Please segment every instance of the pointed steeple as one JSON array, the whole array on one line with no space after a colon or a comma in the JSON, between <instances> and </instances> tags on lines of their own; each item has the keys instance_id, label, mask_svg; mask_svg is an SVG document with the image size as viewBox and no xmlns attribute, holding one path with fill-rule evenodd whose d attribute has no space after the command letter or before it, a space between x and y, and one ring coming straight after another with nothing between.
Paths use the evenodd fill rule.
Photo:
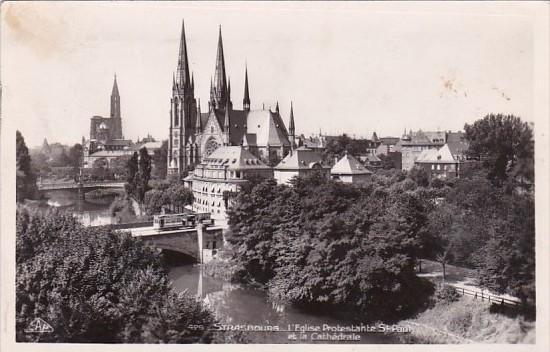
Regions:
<instances>
[{"instance_id":1,"label":"pointed steeple","mask_svg":"<svg viewBox=\"0 0 550 352\"><path fill-rule=\"evenodd\" d=\"M185 32L184 26L184 22L182 19L182 25L180 43L179 53L178 60L177 77L176 81L180 89L184 89L188 87L190 83L189 72L188 57L187 52Z\"/></svg>"},{"instance_id":2,"label":"pointed steeple","mask_svg":"<svg viewBox=\"0 0 550 352\"><path fill-rule=\"evenodd\" d=\"M172 87L173 91L176 91L177 87L176 85L175 72L173 72L173 85Z\"/></svg>"},{"instance_id":3,"label":"pointed steeple","mask_svg":"<svg viewBox=\"0 0 550 352\"><path fill-rule=\"evenodd\" d=\"M116 74L115 72L114 77L114 82L112 90L112 94L110 95L115 96L119 96L119 92L117 83Z\"/></svg>"},{"instance_id":4,"label":"pointed steeple","mask_svg":"<svg viewBox=\"0 0 550 352\"><path fill-rule=\"evenodd\" d=\"M224 125L223 129L224 137L224 144L226 145L230 145L230 111L231 109L229 99L228 99L226 103L224 117Z\"/></svg>"},{"instance_id":5,"label":"pointed steeple","mask_svg":"<svg viewBox=\"0 0 550 352\"><path fill-rule=\"evenodd\" d=\"M279 105L277 100L276 105L276 106L275 110L277 114L280 114Z\"/></svg>"},{"instance_id":6,"label":"pointed steeple","mask_svg":"<svg viewBox=\"0 0 550 352\"><path fill-rule=\"evenodd\" d=\"M227 85L227 103L229 104L226 104L232 106L231 99L231 88L230 79L228 76Z\"/></svg>"},{"instance_id":7,"label":"pointed steeple","mask_svg":"<svg viewBox=\"0 0 550 352\"><path fill-rule=\"evenodd\" d=\"M245 84L244 91L243 106L243 110L248 111L250 111L250 104L249 89L248 80L247 67L245 64Z\"/></svg>"},{"instance_id":8,"label":"pointed steeple","mask_svg":"<svg viewBox=\"0 0 550 352\"><path fill-rule=\"evenodd\" d=\"M196 120L195 129L195 133L199 134L202 130L201 111L200 102L200 98L198 101L197 107Z\"/></svg>"},{"instance_id":9,"label":"pointed steeple","mask_svg":"<svg viewBox=\"0 0 550 352\"><path fill-rule=\"evenodd\" d=\"M224 132L228 133L229 132L230 120L230 104L228 100L225 107L224 122Z\"/></svg>"},{"instance_id":10,"label":"pointed steeple","mask_svg":"<svg viewBox=\"0 0 550 352\"><path fill-rule=\"evenodd\" d=\"M220 24L219 29L219 37L218 42L216 64L214 78L214 88L215 92L216 104L218 109L222 109L226 104L226 97L227 85L225 65L222 37L221 26Z\"/></svg>"},{"instance_id":11,"label":"pointed steeple","mask_svg":"<svg viewBox=\"0 0 550 352\"><path fill-rule=\"evenodd\" d=\"M114 120L111 129L111 139L122 139L121 111L120 101L120 97L117 82L116 75L115 73L113 87L110 102L111 103L110 110L110 117Z\"/></svg>"},{"instance_id":12,"label":"pointed steeple","mask_svg":"<svg viewBox=\"0 0 550 352\"><path fill-rule=\"evenodd\" d=\"M292 136L296 135L295 134L295 126L293 108L293 102L291 101L290 117L289 126L289 134Z\"/></svg>"}]
</instances>

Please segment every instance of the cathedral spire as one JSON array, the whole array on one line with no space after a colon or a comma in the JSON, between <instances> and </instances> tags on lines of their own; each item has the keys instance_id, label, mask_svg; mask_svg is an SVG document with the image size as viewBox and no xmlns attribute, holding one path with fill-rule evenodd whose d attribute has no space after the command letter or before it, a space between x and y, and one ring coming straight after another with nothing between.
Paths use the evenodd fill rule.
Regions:
<instances>
[{"instance_id":1,"label":"cathedral spire","mask_svg":"<svg viewBox=\"0 0 550 352\"><path fill-rule=\"evenodd\" d=\"M289 136L291 140L291 145L293 149L295 146L295 126L293 108L293 102L291 101L290 117L289 126Z\"/></svg>"},{"instance_id":2,"label":"cathedral spire","mask_svg":"<svg viewBox=\"0 0 550 352\"><path fill-rule=\"evenodd\" d=\"M119 96L119 92L117 83L116 72L114 75L114 82L112 90L112 96Z\"/></svg>"},{"instance_id":3,"label":"cathedral spire","mask_svg":"<svg viewBox=\"0 0 550 352\"><path fill-rule=\"evenodd\" d=\"M248 111L250 111L250 104L249 89L248 80L247 67L245 64L245 84L244 91L243 106L243 110Z\"/></svg>"},{"instance_id":4,"label":"cathedral spire","mask_svg":"<svg viewBox=\"0 0 550 352\"><path fill-rule=\"evenodd\" d=\"M195 133L199 134L202 130L201 111L200 103L200 99L198 99L197 110L196 116Z\"/></svg>"},{"instance_id":5,"label":"cathedral spire","mask_svg":"<svg viewBox=\"0 0 550 352\"><path fill-rule=\"evenodd\" d=\"M226 96L227 86L225 64L222 39L221 24L219 27L219 37L218 42L216 64L214 78L214 87L216 95L216 104L218 109L222 109L226 104Z\"/></svg>"},{"instance_id":6,"label":"cathedral spire","mask_svg":"<svg viewBox=\"0 0 550 352\"><path fill-rule=\"evenodd\" d=\"M180 43L178 62L177 75L177 83L181 89L187 88L190 83L189 72L188 57L187 53L185 31L184 26L184 22L182 19L182 25Z\"/></svg>"},{"instance_id":7,"label":"cathedral spire","mask_svg":"<svg viewBox=\"0 0 550 352\"><path fill-rule=\"evenodd\" d=\"M116 74L115 72L114 80L111 97L110 116L113 120L112 129L112 139L122 139L121 113L120 98L117 81Z\"/></svg>"},{"instance_id":8,"label":"cathedral spire","mask_svg":"<svg viewBox=\"0 0 550 352\"><path fill-rule=\"evenodd\" d=\"M230 112L231 108L230 103L228 98L225 106L224 121L223 134L224 132L224 144L226 145L230 145L229 137L230 131Z\"/></svg>"},{"instance_id":9,"label":"cathedral spire","mask_svg":"<svg viewBox=\"0 0 550 352\"><path fill-rule=\"evenodd\" d=\"M276 103L276 109L275 109L277 114L280 114L280 111L278 101Z\"/></svg>"}]
</instances>

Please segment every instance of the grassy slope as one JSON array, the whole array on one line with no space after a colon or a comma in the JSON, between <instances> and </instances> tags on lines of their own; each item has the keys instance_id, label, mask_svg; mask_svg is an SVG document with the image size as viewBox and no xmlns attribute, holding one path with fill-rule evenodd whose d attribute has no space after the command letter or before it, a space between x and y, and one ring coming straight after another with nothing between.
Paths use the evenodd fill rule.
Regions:
<instances>
[{"instance_id":1,"label":"grassy slope","mask_svg":"<svg viewBox=\"0 0 550 352\"><path fill-rule=\"evenodd\" d=\"M468 297L463 297L458 301L449 304L439 303L434 307L420 314L414 319L401 322L400 326L410 324L413 330L411 334L402 336L404 343L535 343L535 322L525 322L521 317L509 317L502 314L493 313L489 312L489 305Z\"/></svg>"}]
</instances>

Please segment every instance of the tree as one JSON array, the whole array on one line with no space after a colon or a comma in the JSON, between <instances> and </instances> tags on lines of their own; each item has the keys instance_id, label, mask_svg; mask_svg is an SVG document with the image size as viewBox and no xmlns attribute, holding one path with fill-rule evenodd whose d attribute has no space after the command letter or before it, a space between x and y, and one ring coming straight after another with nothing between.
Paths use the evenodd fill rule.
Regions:
<instances>
[{"instance_id":1,"label":"tree","mask_svg":"<svg viewBox=\"0 0 550 352\"><path fill-rule=\"evenodd\" d=\"M146 147L142 147L139 152L139 169L137 174L136 187L136 191L135 195L139 203L143 203L144 198L145 194L150 188L148 184L151 176L152 164L152 159L147 150Z\"/></svg>"},{"instance_id":2,"label":"tree","mask_svg":"<svg viewBox=\"0 0 550 352\"><path fill-rule=\"evenodd\" d=\"M412 179L417 185L422 187L426 187L429 185L430 181L430 175L428 171L421 167L414 166L411 170L410 169L408 175L410 179Z\"/></svg>"},{"instance_id":3,"label":"tree","mask_svg":"<svg viewBox=\"0 0 550 352\"><path fill-rule=\"evenodd\" d=\"M175 184L170 187L165 191L169 196L171 205L175 211L182 211L185 206L192 204L194 199L192 190L186 187L182 184Z\"/></svg>"},{"instance_id":4,"label":"tree","mask_svg":"<svg viewBox=\"0 0 550 352\"><path fill-rule=\"evenodd\" d=\"M534 144L532 127L527 122L522 122L520 118L512 115L490 114L470 125L466 124L464 128L465 132L465 137L469 144L467 155L473 158L478 158L482 160L484 165L489 171L489 178L497 184L502 184L514 168L521 160L533 162ZM527 176L532 182L533 176L531 171ZM526 170L531 170L534 168L530 168Z\"/></svg>"},{"instance_id":5,"label":"tree","mask_svg":"<svg viewBox=\"0 0 550 352\"><path fill-rule=\"evenodd\" d=\"M81 166L83 155L83 147L81 144L77 143L78 144L75 144L69 149L68 158L71 165L72 166L76 169L77 169Z\"/></svg>"},{"instance_id":6,"label":"tree","mask_svg":"<svg viewBox=\"0 0 550 352\"><path fill-rule=\"evenodd\" d=\"M137 188L136 184L137 180L139 167L138 162L139 157L137 152L134 152L132 156L127 163L127 177L125 185L125 190L128 196L134 196Z\"/></svg>"},{"instance_id":7,"label":"tree","mask_svg":"<svg viewBox=\"0 0 550 352\"><path fill-rule=\"evenodd\" d=\"M17 212L16 323L16 338L18 342L113 343L178 343L209 342L213 338L207 331L190 329L192 325L203 325L205 330L212 326L214 318L209 311L192 297L182 293L178 294L172 291L159 254L152 248L127 233L116 232L108 227L84 228L72 216L54 212L45 215L19 208ZM40 317L53 326L53 332L46 335L28 333L24 330L36 317Z\"/></svg>"},{"instance_id":8,"label":"tree","mask_svg":"<svg viewBox=\"0 0 550 352\"><path fill-rule=\"evenodd\" d=\"M161 147L154 155L153 160L154 168L153 166L152 178L157 179L162 179L166 178L167 172L167 164L168 144L168 140L163 140Z\"/></svg>"},{"instance_id":9,"label":"tree","mask_svg":"<svg viewBox=\"0 0 550 352\"><path fill-rule=\"evenodd\" d=\"M21 131L16 131L16 198L18 202L22 201L26 198L33 198L37 192L36 185L36 177L32 169L31 160L28 149L25 143L24 138L20 132Z\"/></svg>"},{"instance_id":10,"label":"tree","mask_svg":"<svg viewBox=\"0 0 550 352\"><path fill-rule=\"evenodd\" d=\"M292 179L292 186L278 185L271 179L245 185L235 197L234 204L229 211L229 232L226 237L233 251L233 259L237 266L236 278L245 281L259 282L267 286L272 299L321 309L338 307L363 314L368 312L370 318L392 319L410 313L423 304L429 290L415 274L414 263L418 254L419 238L425 226L426 218L422 203L414 193L406 192L394 197L387 194L378 195L370 184L360 186L338 183L316 175ZM406 295L412 290L418 295Z\"/></svg>"},{"instance_id":11,"label":"tree","mask_svg":"<svg viewBox=\"0 0 550 352\"><path fill-rule=\"evenodd\" d=\"M110 161L110 169L114 175L115 179L123 179L127 177L128 169L128 163L129 161L132 157L128 155L124 155L115 158Z\"/></svg>"}]
</instances>

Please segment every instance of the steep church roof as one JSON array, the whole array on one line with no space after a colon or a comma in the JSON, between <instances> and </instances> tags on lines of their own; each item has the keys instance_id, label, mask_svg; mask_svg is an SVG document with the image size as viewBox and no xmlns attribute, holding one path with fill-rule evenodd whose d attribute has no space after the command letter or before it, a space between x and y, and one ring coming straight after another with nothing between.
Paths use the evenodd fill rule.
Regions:
<instances>
[{"instance_id":1,"label":"steep church roof","mask_svg":"<svg viewBox=\"0 0 550 352\"><path fill-rule=\"evenodd\" d=\"M344 175L354 175L367 174L371 174L372 172L368 170L357 160L353 156L346 153L331 169L331 174Z\"/></svg>"},{"instance_id":2,"label":"steep church roof","mask_svg":"<svg viewBox=\"0 0 550 352\"><path fill-rule=\"evenodd\" d=\"M256 141L257 145L266 146L266 145L273 146L290 146L290 142L288 138L288 133L280 115L269 110L255 110L249 112L247 115L247 134L256 134Z\"/></svg>"}]
</instances>

